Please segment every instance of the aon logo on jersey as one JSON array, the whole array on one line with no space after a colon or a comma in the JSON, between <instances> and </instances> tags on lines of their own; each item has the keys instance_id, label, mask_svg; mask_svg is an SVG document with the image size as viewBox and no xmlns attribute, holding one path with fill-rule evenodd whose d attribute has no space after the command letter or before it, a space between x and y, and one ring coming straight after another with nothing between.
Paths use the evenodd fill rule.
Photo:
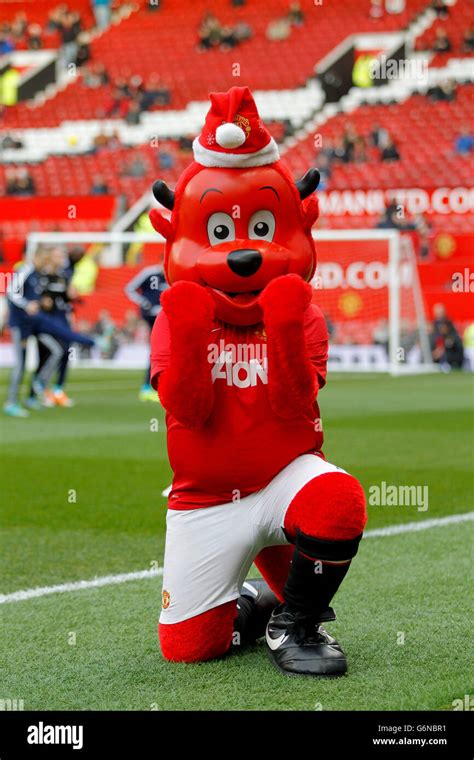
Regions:
<instances>
[{"instance_id":1,"label":"aon logo on jersey","mask_svg":"<svg viewBox=\"0 0 474 760\"><path fill-rule=\"evenodd\" d=\"M217 380L224 380L228 386L235 386L239 388L245 388L258 385L256 383L268 384L268 364L266 356L260 360L252 358L247 361L235 361L232 352L224 352L219 355L212 369L212 378L214 383Z\"/></svg>"}]
</instances>

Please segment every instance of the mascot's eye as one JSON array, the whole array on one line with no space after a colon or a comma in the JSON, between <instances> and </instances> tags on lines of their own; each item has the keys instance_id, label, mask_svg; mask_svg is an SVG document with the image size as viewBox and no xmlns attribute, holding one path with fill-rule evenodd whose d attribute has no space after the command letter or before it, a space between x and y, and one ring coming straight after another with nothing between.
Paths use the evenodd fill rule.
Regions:
<instances>
[{"instance_id":1,"label":"mascot's eye","mask_svg":"<svg viewBox=\"0 0 474 760\"><path fill-rule=\"evenodd\" d=\"M263 239L272 242L275 231L275 218L272 212L267 210L261 210L254 213L251 218L249 223L248 234L250 239Z\"/></svg>"},{"instance_id":2,"label":"mascot's eye","mask_svg":"<svg viewBox=\"0 0 474 760\"><path fill-rule=\"evenodd\" d=\"M231 216L223 212L218 212L211 215L207 224L208 237L211 245L217 245L222 242L235 240L235 227L234 222Z\"/></svg>"}]
</instances>

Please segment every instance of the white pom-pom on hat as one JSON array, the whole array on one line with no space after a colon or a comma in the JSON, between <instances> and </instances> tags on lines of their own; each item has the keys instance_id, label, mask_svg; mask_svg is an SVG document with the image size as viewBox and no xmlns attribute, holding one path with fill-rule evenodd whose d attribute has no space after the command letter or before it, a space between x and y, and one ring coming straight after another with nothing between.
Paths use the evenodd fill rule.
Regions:
<instances>
[{"instance_id":1,"label":"white pom-pom on hat","mask_svg":"<svg viewBox=\"0 0 474 760\"><path fill-rule=\"evenodd\" d=\"M223 148L232 149L239 147L245 142L246 138L245 132L236 124L228 122L217 127L216 132L216 141L219 146Z\"/></svg>"}]
</instances>

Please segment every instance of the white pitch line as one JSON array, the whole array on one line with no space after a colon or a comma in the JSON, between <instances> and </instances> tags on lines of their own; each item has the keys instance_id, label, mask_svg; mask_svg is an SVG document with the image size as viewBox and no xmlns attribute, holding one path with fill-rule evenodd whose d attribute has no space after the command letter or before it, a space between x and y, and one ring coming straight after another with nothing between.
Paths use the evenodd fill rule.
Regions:
<instances>
[{"instance_id":1,"label":"white pitch line","mask_svg":"<svg viewBox=\"0 0 474 760\"><path fill-rule=\"evenodd\" d=\"M23 601L44 596L60 593L66 593L124 583L137 580L143 580L160 577L163 573L163 568L146 570L98 577L93 579L16 591L8 594L0 595L0 604ZM364 538L373 538L384 537L409 533L466 522L474 520L474 511L440 518L435 518L423 521L398 524L378 529L369 530L364 533Z\"/></svg>"},{"instance_id":2,"label":"white pitch line","mask_svg":"<svg viewBox=\"0 0 474 760\"><path fill-rule=\"evenodd\" d=\"M163 573L163 568L157 568L157 569L103 576L88 580L83 580L50 586L40 587L13 592L9 594L0 595L0 604L12 602L23 601L39 597L60 593L66 593L81 590L125 583L130 581L147 579L161 576Z\"/></svg>"},{"instance_id":3,"label":"white pitch line","mask_svg":"<svg viewBox=\"0 0 474 760\"><path fill-rule=\"evenodd\" d=\"M384 528L369 530L364 534L364 538L381 537L421 531L436 527L442 527L446 525L472 521L474 520L474 512L468 512L449 516L441 518L437 518L388 526Z\"/></svg>"}]
</instances>

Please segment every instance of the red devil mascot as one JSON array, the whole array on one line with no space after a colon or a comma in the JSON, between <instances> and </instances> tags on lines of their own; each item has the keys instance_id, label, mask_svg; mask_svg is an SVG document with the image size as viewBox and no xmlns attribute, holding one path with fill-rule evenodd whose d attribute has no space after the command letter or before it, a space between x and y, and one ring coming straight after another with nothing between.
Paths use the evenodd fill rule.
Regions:
<instances>
[{"instance_id":1,"label":"red devil mascot","mask_svg":"<svg viewBox=\"0 0 474 760\"><path fill-rule=\"evenodd\" d=\"M326 380L328 339L324 316L312 300L311 280L317 262L311 231L319 213L314 193L320 176L314 168L296 183L279 157L278 148L260 118L248 87L234 87L226 93L213 94L203 130L193 143L194 161L182 174L173 193L161 180L154 184L155 199L172 212L170 220L156 208L150 214L154 228L166 238L165 271L170 287L162 296L162 309L152 330L152 381L166 410L169 457L174 476L169 502L159 637L164 658L192 663L218 657L265 635L270 660L284 673L324 676L340 675L347 670L345 652L321 624L335 617L330 603L356 554L366 520L365 497L358 480L326 460L321 450L323 437L317 397ZM265 580L244 581L254 561Z\"/></svg>"}]
</instances>

